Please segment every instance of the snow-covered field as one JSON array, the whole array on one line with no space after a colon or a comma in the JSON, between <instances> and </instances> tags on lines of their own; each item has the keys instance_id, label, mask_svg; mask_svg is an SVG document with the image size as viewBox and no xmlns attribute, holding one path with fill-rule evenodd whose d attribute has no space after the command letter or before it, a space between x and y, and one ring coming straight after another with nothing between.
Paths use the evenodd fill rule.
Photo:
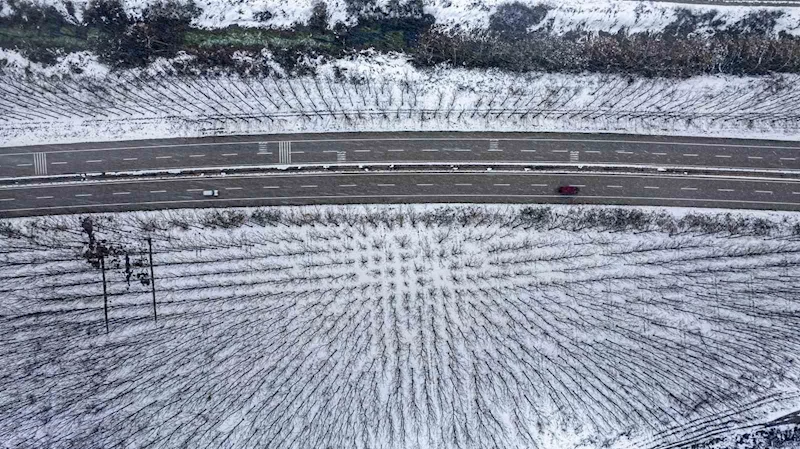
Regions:
<instances>
[{"instance_id":1,"label":"snow-covered field","mask_svg":"<svg viewBox=\"0 0 800 449\"><path fill-rule=\"evenodd\" d=\"M633 32L660 31L677 18L680 10L689 10L697 16L714 12L719 23L709 30L725 28L755 11L766 10L784 13L776 23L775 34L784 31L790 34L800 34L800 8L762 6L758 0L742 5L713 5L619 0L422 0L424 11L435 18L437 25L450 30L468 32L485 29L488 25L490 16L503 4L515 2L532 7L544 4L549 10L544 21L552 23L554 33L563 33L572 30L601 31L615 33L623 29ZM319 0L194 0L204 13L193 23L202 28L222 28L233 25L248 27L281 28L291 28L297 23L306 23L311 16L313 7ZM330 15L330 26L340 23L353 25L358 19L348 13L348 0L324 0ZM79 19L88 0L41 0L37 3L53 5L64 14L68 15L67 3L72 3ZM124 5L131 14L138 14L155 0L125 0ZM266 11L271 14L270 20L259 20L257 15ZM374 4L385 7L390 0L377 0ZM5 10L0 1L0 15Z\"/></svg>"},{"instance_id":2,"label":"snow-covered field","mask_svg":"<svg viewBox=\"0 0 800 449\"><path fill-rule=\"evenodd\" d=\"M76 215L0 221L0 441L13 448L438 448L678 448L720 436L722 448L749 426L800 409L797 356L800 345L800 216L795 214L739 213L622 208L460 206L316 207L221 210L186 210L92 216L91 224ZM154 320L147 237L152 239L157 321ZM109 330L106 335L100 254L104 254Z\"/></svg>"},{"instance_id":3,"label":"snow-covered field","mask_svg":"<svg viewBox=\"0 0 800 449\"><path fill-rule=\"evenodd\" d=\"M1 79L4 94L0 100L0 145L13 145L214 135L288 132L457 130L613 132L790 139L800 139L800 76L753 77L711 76L684 80L640 78L614 75L512 74L499 72L442 68L430 71L415 69L401 55L365 55L320 65L316 77L226 76L171 77L166 70L132 71L111 75L96 70L79 76L45 77L59 68L41 69L43 74L16 74L11 69Z\"/></svg>"}]
</instances>

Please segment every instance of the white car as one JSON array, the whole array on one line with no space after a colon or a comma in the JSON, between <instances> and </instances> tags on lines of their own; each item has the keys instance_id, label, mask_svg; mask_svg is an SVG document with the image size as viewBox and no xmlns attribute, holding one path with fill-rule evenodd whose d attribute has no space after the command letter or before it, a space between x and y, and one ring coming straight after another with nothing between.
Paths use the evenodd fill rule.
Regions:
<instances>
[{"instance_id":1,"label":"white car","mask_svg":"<svg viewBox=\"0 0 800 449\"><path fill-rule=\"evenodd\" d=\"M219 195L219 191L217 190L204 190L203 192L203 196L206 197L218 197Z\"/></svg>"}]
</instances>

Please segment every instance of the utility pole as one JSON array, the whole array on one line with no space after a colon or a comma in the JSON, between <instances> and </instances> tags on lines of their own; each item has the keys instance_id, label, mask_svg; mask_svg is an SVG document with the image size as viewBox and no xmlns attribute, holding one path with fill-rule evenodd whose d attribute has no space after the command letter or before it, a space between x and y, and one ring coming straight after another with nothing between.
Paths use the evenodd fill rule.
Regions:
<instances>
[{"instance_id":1,"label":"utility pole","mask_svg":"<svg viewBox=\"0 0 800 449\"><path fill-rule=\"evenodd\" d=\"M152 245L152 240L149 236L147 239L149 247L149 254L150 276L151 288L153 308L154 314L154 322L157 322L156 298L155 287L155 282L153 266Z\"/></svg>"},{"instance_id":2,"label":"utility pole","mask_svg":"<svg viewBox=\"0 0 800 449\"><path fill-rule=\"evenodd\" d=\"M108 312L107 289L106 284L105 269L104 256L101 256L101 266L103 287L104 307L104 311L106 331L107 335L109 333Z\"/></svg>"}]
</instances>

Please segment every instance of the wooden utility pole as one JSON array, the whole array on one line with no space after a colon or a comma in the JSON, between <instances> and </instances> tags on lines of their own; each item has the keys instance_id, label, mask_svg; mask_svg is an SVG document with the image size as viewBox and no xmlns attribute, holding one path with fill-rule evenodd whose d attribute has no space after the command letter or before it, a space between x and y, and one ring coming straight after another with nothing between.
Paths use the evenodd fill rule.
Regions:
<instances>
[{"instance_id":1,"label":"wooden utility pole","mask_svg":"<svg viewBox=\"0 0 800 449\"><path fill-rule=\"evenodd\" d=\"M148 237L149 253L150 277L151 288L153 308L154 314L154 322L157 322L156 297L155 288L155 282L153 266L152 245L152 241L150 237Z\"/></svg>"},{"instance_id":2,"label":"wooden utility pole","mask_svg":"<svg viewBox=\"0 0 800 449\"><path fill-rule=\"evenodd\" d=\"M108 311L107 289L106 284L105 269L104 256L101 256L101 267L103 287L104 307L104 311L106 331L107 335L109 332Z\"/></svg>"}]
</instances>

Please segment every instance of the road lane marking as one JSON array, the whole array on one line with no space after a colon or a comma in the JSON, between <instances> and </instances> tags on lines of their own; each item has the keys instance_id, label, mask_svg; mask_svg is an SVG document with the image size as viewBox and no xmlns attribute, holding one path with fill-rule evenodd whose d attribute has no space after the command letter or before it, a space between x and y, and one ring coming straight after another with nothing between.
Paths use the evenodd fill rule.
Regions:
<instances>
[{"instance_id":1,"label":"road lane marking","mask_svg":"<svg viewBox=\"0 0 800 449\"><path fill-rule=\"evenodd\" d=\"M354 187L357 185L355 184L340 184L339 187Z\"/></svg>"},{"instance_id":2,"label":"road lane marking","mask_svg":"<svg viewBox=\"0 0 800 449\"><path fill-rule=\"evenodd\" d=\"M227 187L223 190L241 190L244 188L242 187Z\"/></svg>"},{"instance_id":3,"label":"road lane marking","mask_svg":"<svg viewBox=\"0 0 800 449\"><path fill-rule=\"evenodd\" d=\"M37 152L33 154L34 160L35 175L47 175L47 162L46 153L42 152Z\"/></svg>"},{"instance_id":4,"label":"road lane marking","mask_svg":"<svg viewBox=\"0 0 800 449\"><path fill-rule=\"evenodd\" d=\"M279 151L279 164L291 164L291 147L292 141L278 141Z\"/></svg>"},{"instance_id":5,"label":"road lane marking","mask_svg":"<svg viewBox=\"0 0 800 449\"><path fill-rule=\"evenodd\" d=\"M496 186L510 186L510 184L498 183L496 183L492 185Z\"/></svg>"},{"instance_id":6,"label":"road lane marking","mask_svg":"<svg viewBox=\"0 0 800 449\"><path fill-rule=\"evenodd\" d=\"M780 160L793 161L794 161L798 158L792 157L781 157Z\"/></svg>"},{"instance_id":7,"label":"road lane marking","mask_svg":"<svg viewBox=\"0 0 800 449\"><path fill-rule=\"evenodd\" d=\"M755 190L756 193L766 194L770 194L774 193L772 191L764 190Z\"/></svg>"},{"instance_id":8,"label":"road lane marking","mask_svg":"<svg viewBox=\"0 0 800 449\"><path fill-rule=\"evenodd\" d=\"M600 154L601 152L602 151L594 150L585 150L586 153L596 154Z\"/></svg>"},{"instance_id":9,"label":"road lane marking","mask_svg":"<svg viewBox=\"0 0 800 449\"><path fill-rule=\"evenodd\" d=\"M301 185L302 188L315 188L318 186L316 185Z\"/></svg>"},{"instance_id":10,"label":"road lane marking","mask_svg":"<svg viewBox=\"0 0 800 449\"><path fill-rule=\"evenodd\" d=\"M536 187L547 187L547 184L531 184L531 186Z\"/></svg>"},{"instance_id":11,"label":"road lane marking","mask_svg":"<svg viewBox=\"0 0 800 449\"><path fill-rule=\"evenodd\" d=\"M415 185L420 186L432 186L435 184L427 183L418 183Z\"/></svg>"},{"instance_id":12,"label":"road lane marking","mask_svg":"<svg viewBox=\"0 0 800 449\"><path fill-rule=\"evenodd\" d=\"M534 153L537 151L535 150L529 150L523 149L519 151L524 152L529 152Z\"/></svg>"},{"instance_id":13,"label":"road lane marking","mask_svg":"<svg viewBox=\"0 0 800 449\"><path fill-rule=\"evenodd\" d=\"M165 193L168 191L164 190L150 190L149 193Z\"/></svg>"},{"instance_id":14,"label":"road lane marking","mask_svg":"<svg viewBox=\"0 0 800 449\"><path fill-rule=\"evenodd\" d=\"M194 155L189 155L190 158L194 158L203 157L206 155L204 154L192 154Z\"/></svg>"},{"instance_id":15,"label":"road lane marking","mask_svg":"<svg viewBox=\"0 0 800 449\"><path fill-rule=\"evenodd\" d=\"M685 154L681 154L685 157L698 157L699 155L700 154L690 153L683 153Z\"/></svg>"},{"instance_id":16,"label":"road lane marking","mask_svg":"<svg viewBox=\"0 0 800 449\"><path fill-rule=\"evenodd\" d=\"M237 153L222 153L224 154L220 154L225 157L232 156L236 156L239 154Z\"/></svg>"},{"instance_id":17,"label":"road lane marking","mask_svg":"<svg viewBox=\"0 0 800 449\"><path fill-rule=\"evenodd\" d=\"M736 190L732 189L719 189L718 187L717 191L722 192L733 192Z\"/></svg>"},{"instance_id":18,"label":"road lane marking","mask_svg":"<svg viewBox=\"0 0 800 449\"><path fill-rule=\"evenodd\" d=\"M86 163L98 163L103 162L102 158L101 160L87 160Z\"/></svg>"},{"instance_id":19,"label":"road lane marking","mask_svg":"<svg viewBox=\"0 0 800 449\"><path fill-rule=\"evenodd\" d=\"M170 159L174 156L156 156L156 159Z\"/></svg>"},{"instance_id":20,"label":"road lane marking","mask_svg":"<svg viewBox=\"0 0 800 449\"><path fill-rule=\"evenodd\" d=\"M54 165L63 165L68 163L65 161L60 161L58 162L52 162L49 164Z\"/></svg>"},{"instance_id":21,"label":"road lane marking","mask_svg":"<svg viewBox=\"0 0 800 449\"><path fill-rule=\"evenodd\" d=\"M763 157L755 156L749 156L746 158L750 159L759 160L763 159Z\"/></svg>"},{"instance_id":22,"label":"road lane marking","mask_svg":"<svg viewBox=\"0 0 800 449\"><path fill-rule=\"evenodd\" d=\"M612 188L622 188L622 186L618 185L608 185L605 187Z\"/></svg>"},{"instance_id":23,"label":"road lane marking","mask_svg":"<svg viewBox=\"0 0 800 449\"><path fill-rule=\"evenodd\" d=\"M264 186L261 188L266 189L277 189L280 187L278 186Z\"/></svg>"},{"instance_id":24,"label":"road lane marking","mask_svg":"<svg viewBox=\"0 0 800 449\"><path fill-rule=\"evenodd\" d=\"M16 199L14 198L0 198L0 201L6 202L9 201L13 201Z\"/></svg>"},{"instance_id":25,"label":"road lane marking","mask_svg":"<svg viewBox=\"0 0 800 449\"><path fill-rule=\"evenodd\" d=\"M659 187L657 186L644 186L645 189L659 189Z\"/></svg>"},{"instance_id":26,"label":"road lane marking","mask_svg":"<svg viewBox=\"0 0 800 449\"><path fill-rule=\"evenodd\" d=\"M453 185L457 186L472 186L472 184L470 183L457 183Z\"/></svg>"},{"instance_id":27,"label":"road lane marking","mask_svg":"<svg viewBox=\"0 0 800 449\"><path fill-rule=\"evenodd\" d=\"M394 184L386 184L378 183L377 186L382 187L393 187L396 185Z\"/></svg>"},{"instance_id":28,"label":"road lane marking","mask_svg":"<svg viewBox=\"0 0 800 449\"><path fill-rule=\"evenodd\" d=\"M188 189L185 191L190 192L196 192L203 191L203 189Z\"/></svg>"},{"instance_id":29,"label":"road lane marking","mask_svg":"<svg viewBox=\"0 0 800 449\"><path fill-rule=\"evenodd\" d=\"M371 150L354 150L354 152L371 152Z\"/></svg>"},{"instance_id":30,"label":"road lane marking","mask_svg":"<svg viewBox=\"0 0 800 449\"><path fill-rule=\"evenodd\" d=\"M552 153L564 153L568 152L568 150L551 150Z\"/></svg>"},{"instance_id":31,"label":"road lane marking","mask_svg":"<svg viewBox=\"0 0 800 449\"><path fill-rule=\"evenodd\" d=\"M389 149L388 152L403 152L406 150L402 149Z\"/></svg>"},{"instance_id":32,"label":"road lane marking","mask_svg":"<svg viewBox=\"0 0 800 449\"><path fill-rule=\"evenodd\" d=\"M420 151L425 152L437 152L440 150L436 149L423 149Z\"/></svg>"},{"instance_id":33,"label":"road lane marking","mask_svg":"<svg viewBox=\"0 0 800 449\"><path fill-rule=\"evenodd\" d=\"M654 152L650 154L661 156L665 155L668 153L660 152Z\"/></svg>"},{"instance_id":34,"label":"road lane marking","mask_svg":"<svg viewBox=\"0 0 800 449\"><path fill-rule=\"evenodd\" d=\"M139 159L135 157L133 158L123 158L123 161L135 161Z\"/></svg>"},{"instance_id":35,"label":"road lane marking","mask_svg":"<svg viewBox=\"0 0 800 449\"><path fill-rule=\"evenodd\" d=\"M694 191L698 190L697 188L689 187L681 187L681 190L690 191Z\"/></svg>"},{"instance_id":36,"label":"road lane marking","mask_svg":"<svg viewBox=\"0 0 800 449\"><path fill-rule=\"evenodd\" d=\"M339 151L337 150L323 150L322 153L336 153Z\"/></svg>"},{"instance_id":37,"label":"road lane marking","mask_svg":"<svg viewBox=\"0 0 800 449\"><path fill-rule=\"evenodd\" d=\"M465 149L455 148L451 150L455 152L470 152L473 150L469 149Z\"/></svg>"},{"instance_id":38,"label":"road lane marking","mask_svg":"<svg viewBox=\"0 0 800 449\"><path fill-rule=\"evenodd\" d=\"M730 158L733 156L729 155L715 155L716 158Z\"/></svg>"},{"instance_id":39,"label":"road lane marking","mask_svg":"<svg viewBox=\"0 0 800 449\"><path fill-rule=\"evenodd\" d=\"M16 166L20 167L24 167L33 166L33 164L31 163L22 163L20 164L16 164Z\"/></svg>"},{"instance_id":40,"label":"road lane marking","mask_svg":"<svg viewBox=\"0 0 800 449\"><path fill-rule=\"evenodd\" d=\"M131 193L129 192L113 192L112 195L128 195Z\"/></svg>"},{"instance_id":41,"label":"road lane marking","mask_svg":"<svg viewBox=\"0 0 800 449\"><path fill-rule=\"evenodd\" d=\"M78 197L89 197L93 195L91 194L76 194L73 196Z\"/></svg>"},{"instance_id":42,"label":"road lane marking","mask_svg":"<svg viewBox=\"0 0 800 449\"><path fill-rule=\"evenodd\" d=\"M55 197L52 196L37 196L36 199L51 199Z\"/></svg>"},{"instance_id":43,"label":"road lane marking","mask_svg":"<svg viewBox=\"0 0 800 449\"><path fill-rule=\"evenodd\" d=\"M621 150L616 150L615 152L619 154L634 154L633 152Z\"/></svg>"}]
</instances>

